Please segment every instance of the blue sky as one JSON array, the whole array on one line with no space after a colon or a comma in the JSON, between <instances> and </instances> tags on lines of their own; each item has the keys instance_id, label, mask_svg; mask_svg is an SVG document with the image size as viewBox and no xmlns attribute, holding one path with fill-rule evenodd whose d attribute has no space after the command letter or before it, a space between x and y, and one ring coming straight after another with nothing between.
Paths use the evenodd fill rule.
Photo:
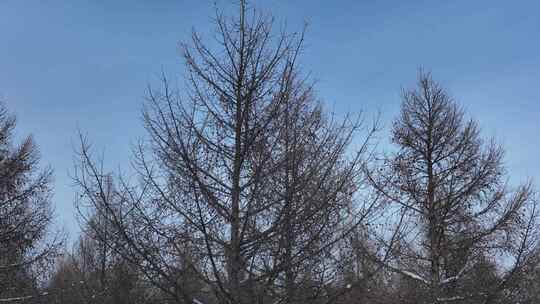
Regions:
<instances>
[{"instance_id":1,"label":"blue sky","mask_svg":"<svg viewBox=\"0 0 540 304\"><path fill-rule=\"evenodd\" d=\"M414 86L418 66L423 66L434 75L480 124L485 136L495 136L507 150L507 166L513 183L529 177L540 179L540 122L540 1L315 1L260 0L251 4L272 14L291 31L301 30L303 22L309 21L306 47L302 59L303 70L310 73L317 82L318 94L330 107L339 111L366 111L369 116L381 111L383 123L387 126L398 111L400 88ZM58 224L76 235L77 227L73 206L75 192L69 174L73 167L77 128L87 134L97 150L103 152L111 170L127 165L131 143L145 134L140 123L140 111L147 84L157 85L161 70L174 77L182 80L182 66L177 43L187 40L194 27L207 38L211 32L215 1L141 1L32 1L2 0L0 4L0 99L19 117L18 136L32 133L40 147L43 161L55 169L55 202ZM235 12L234 0L218 0L216 6L228 12Z\"/></svg>"}]
</instances>

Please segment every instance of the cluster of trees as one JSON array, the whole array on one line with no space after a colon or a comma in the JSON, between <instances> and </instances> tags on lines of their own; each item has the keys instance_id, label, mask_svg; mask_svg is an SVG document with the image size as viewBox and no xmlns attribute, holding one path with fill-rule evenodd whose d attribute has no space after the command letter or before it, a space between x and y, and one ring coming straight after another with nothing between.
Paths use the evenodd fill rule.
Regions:
<instances>
[{"instance_id":1,"label":"cluster of trees","mask_svg":"<svg viewBox=\"0 0 540 304\"><path fill-rule=\"evenodd\" d=\"M375 151L378 122L371 123L361 115L335 115L326 111L315 93L313 84L297 67L305 36L273 32L271 18L246 8L242 1L238 18L231 19L217 14L217 48L211 48L196 34L182 48L188 82L183 93L170 87L165 77L159 90L149 89L142 120L149 136L134 148L130 176L109 172L93 154L87 139L82 137L73 177L78 191L76 203L83 231L73 250L64 250L60 235L51 233L51 169L40 170L38 152L30 137L17 146L11 136L16 121L3 107L0 113L0 303L193 303L268 304L319 303L539 303L540 257L537 200L532 183L510 186L503 163L503 149L492 140L483 139L476 122L467 118L459 104L427 73L420 72L417 87L403 92L400 115L394 119L391 132L392 152Z\"/></svg>"}]
</instances>

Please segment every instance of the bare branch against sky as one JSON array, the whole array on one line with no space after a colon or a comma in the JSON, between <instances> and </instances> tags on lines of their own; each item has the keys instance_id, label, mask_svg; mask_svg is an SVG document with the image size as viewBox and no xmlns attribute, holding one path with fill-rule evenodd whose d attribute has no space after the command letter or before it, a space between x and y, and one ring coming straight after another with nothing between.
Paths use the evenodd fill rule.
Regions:
<instances>
[{"instance_id":1,"label":"bare branch against sky","mask_svg":"<svg viewBox=\"0 0 540 304\"><path fill-rule=\"evenodd\" d=\"M540 42L535 38L540 30L539 3L531 0L516 4L500 1L403 2L329 1L123 1L33 3L7 0L0 3L0 244L0 303L173 304L351 304L355 303L440 304L527 304L540 303L540 235L538 219L539 125ZM418 66L417 84L411 87Z\"/></svg>"}]
</instances>

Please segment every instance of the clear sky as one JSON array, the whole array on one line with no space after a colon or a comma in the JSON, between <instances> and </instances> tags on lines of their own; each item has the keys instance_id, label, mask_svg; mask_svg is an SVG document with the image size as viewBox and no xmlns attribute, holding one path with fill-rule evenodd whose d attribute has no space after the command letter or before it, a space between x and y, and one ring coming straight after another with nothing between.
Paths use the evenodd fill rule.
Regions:
<instances>
[{"instance_id":1,"label":"clear sky","mask_svg":"<svg viewBox=\"0 0 540 304\"><path fill-rule=\"evenodd\" d=\"M414 86L418 66L423 66L434 75L480 124L486 136L495 136L507 149L507 166L513 182L530 177L540 179L540 7L540 1L383 1L263 0L250 3L271 13L291 31L301 30L304 20L309 22L306 49L302 58L302 68L316 79L319 96L332 108L342 111L366 111L370 116L381 110L383 123L387 126L398 111L400 88ZM18 117L17 135L32 133L40 147L43 161L55 169L55 202L58 224L75 234L78 230L73 207L75 192L69 174L73 167L77 128L87 133L95 148L103 152L111 170L127 165L131 143L144 134L140 121L140 110L148 84L159 85L158 76L162 70L173 77L182 78L182 67L177 43L187 40L193 27L207 37L211 33L214 1L207 0L147 1L139 0L37 1L1 0L0 5L0 98ZM235 10L233 0L217 0L217 6L231 13Z\"/></svg>"}]
</instances>

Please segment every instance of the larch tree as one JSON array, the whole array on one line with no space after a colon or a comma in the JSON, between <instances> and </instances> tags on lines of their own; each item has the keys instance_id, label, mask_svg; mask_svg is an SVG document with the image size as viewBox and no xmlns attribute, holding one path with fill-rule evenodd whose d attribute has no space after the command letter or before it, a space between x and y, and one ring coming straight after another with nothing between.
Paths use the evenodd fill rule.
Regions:
<instances>
[{"instance_id":1,"label":"larch tree","mask_svg":"<svg viewBox=\"0 0 540 304\"><path fill-rule=\"evenodd\" d=\"M20 144L15 144L13 132L16 125L16 118L8 112L4 105L0 105L0 302L12 302L24 299L33 300L42 296L39 290L39 280L44 269L54 258L61 243L60 235L52 236L48 234L53 215L51 207L51 181L52 173L50 169L40 170L39 165L40 159L38 149L31 136L24 138Z\"/></svg>"},{"instance_id":2,"label":"larch tree","mask_svg":"<svg viewBox=\"0 0 540 304\"><path fill-rule=\"evenodd\" d=\"M394 245L392 258L385 261L385 267L401 275L403 279L414 281L422 291L416 303L492 303L510 294L516 288L520 270L531 262L537 249L538 239L537 222L538 212L535 198L530 182L510 189L503 164L503 149L492 140L484 140L475 121L466 119L463 110L429 74L420 73L417 89L403 91L400 115L394 120L392 131L392 141L396 146L396 152L385 158L378 170L367 170L373 189L384 197L392 214L386 219L396 223L392 229L398 233L388 233L380 237L382 246Z\"/></svg>"},{"instance_id":3,"label":"larch tree","mask_svg":"<svg viewBox=\"0 0 540 304\"><path fill-rule=\"evenodd\" d=\"M187 73L187 89L183 95L172 89L164 77L162 91L151 90L142 117L150 138L135 149L134 167L137 173L138 185L131 185L126 178L118 178L115 195L109 196L106 191L107 172L93 159L88 144L83 140L75 179L81 190L80 205L97 210L115 231L116 238L107 238L111 248L139 267L149 281L177 302L208 301L222 303L292 303L330 299L326 288L334 277L335 246L369 216L377 207L378 201L362 201L355 194L364 177L362 168L368 156L369 140L375 129L357 117L347 116L342 119L326 114L315 97L311 84L302 76L296 64L302 49L303 34L273 34L271 18L247 9L241 0L238 19L229 19L217 14L217 51L211 48L194 32L191 45L182 45Z\"/></svg>"}]
</instances>

